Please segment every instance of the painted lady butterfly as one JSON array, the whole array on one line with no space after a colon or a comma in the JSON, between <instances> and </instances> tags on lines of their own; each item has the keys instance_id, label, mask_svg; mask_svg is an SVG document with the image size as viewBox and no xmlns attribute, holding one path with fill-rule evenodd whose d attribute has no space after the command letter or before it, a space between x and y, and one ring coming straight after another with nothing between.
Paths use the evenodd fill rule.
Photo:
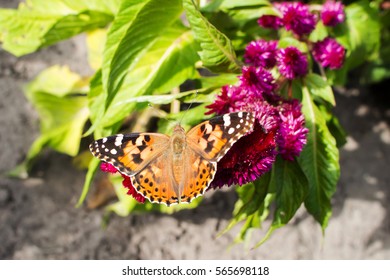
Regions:
<instances>
[{"instance_id":1,"label":"painted lady butterfly","mask_svg":"<svg viewBox=\"0 0 390 280\"><path fill-rule=\"evenodd\" d=\"M178 124L174 129L172 136L156 133L142 133L120 134L111 136L94 141L89 147L94 156L113 165L122 173L130 177L133 185L137 191L152 202L170 205L182 202L190 202L195 198L203 194L210 184L216 172L217 163L227 152L234 143L252 129L255 120L253 114L245 112L239 112L219 116L201 123L185 133L184 129Z\"/></svg>"}]
</instances>

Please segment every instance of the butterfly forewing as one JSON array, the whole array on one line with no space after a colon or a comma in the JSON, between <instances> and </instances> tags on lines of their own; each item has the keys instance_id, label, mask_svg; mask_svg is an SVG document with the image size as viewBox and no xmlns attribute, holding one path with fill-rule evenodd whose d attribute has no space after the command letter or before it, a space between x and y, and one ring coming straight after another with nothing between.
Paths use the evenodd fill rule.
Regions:
<instances>
[{"instance_id":1,"label":"butterfly forewing","mask_svg":"<svg viewBox=\"0 0 390 280\"><path fill-rule=\"evenodd\" d=\"M133 133L131 134L120 134L107 137L95 141L90 145L90 149L93 155L98 158L115 166L120 172L130 176L132 176L140 171L169 147L169 137L165 135L156 133Z\"/></svg>"},{"instance_id":2,"label":"butterfly forewing","mask_svg":"<svg viewBox=\"0 0 390 280\"><path fill-rule=\"evenodd\" d=\"M255 119L253 113L243 112L239 112L237 113L227 114L213 118L194 127L187 134L187 140L190 147L205 158L211 161L217 161L225 155L226 153L235 142L244 135L248 133L252 129Z\"/></svg>"}]
</instances>

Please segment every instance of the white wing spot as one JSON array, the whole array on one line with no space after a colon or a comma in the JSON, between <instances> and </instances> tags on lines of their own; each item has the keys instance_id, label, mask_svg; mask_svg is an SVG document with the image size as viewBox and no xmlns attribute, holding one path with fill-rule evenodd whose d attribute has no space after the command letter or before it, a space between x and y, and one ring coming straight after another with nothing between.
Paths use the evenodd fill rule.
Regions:
<instances>
[{"instance_id":1,"label":"white wing spot","mask_svg":"<svg viewBox=\"0 0 390 280\"><path fill-rule=\"evenodd\" d=\"M232 127L228 130L228 134L230 134L234 133L235 129Z\"/></svg>"},{"instance_id":2,"label":"white wing spot","mask_svg":"<svg viewBox=\"0 0 390 280\"><path fill-rule=\"evenodd\" d=\"M102 139L102 143L106 143L107 139L108 141L107 137L106 137Z\"/></svg>"},{"instance_id":3,"label":"white wing spot","mask_svg":"<svg viewBox=\"0 0 390 280\"><path fill-rule=\"evenodd\" d=\"M113 149L111 149L110 153L114 155L117 154L117 150Z\"/></svg>"},{"instance_id":4,"label":"white wing spot","mask_svg":"<svg viewBox=\"0 0 390 280\"><path fill-rule=\"evenodd\" d=\"M110 150L107 148L105 148L105 152L108 152Z\"/></svg>"},{"instance_id":5,"label":"white wing spot","mask_svg":"<svg viewBox=\"0 0 390 280\"><path fill-rule=\"evenodd\" d=\"M226 114L223 116L224 124L225 127L230 126L231 122L231 119L229 115L227 114Z\"/></svg>"},{"instance_id":6,"label":"white wing spot","mask_svg":"<svg viewBox=\"0 0 390 280\"><path fill-rule=\"evenodd\" d=\"M124 135L121 134L117 135L117 136L115 140L115 146L121 146L122 144L123 136Z\"/></svg>"},{"instance_id":7,"label":"white wing spot","mask_svg":"<svg viewBox=\"0 0 390 280\"><path fill-rule=\"evenodd\" d=\"M239 124L238 124L236 125L236 129L238 129L242 126Z\"/></svg>"},{"instance_id":8,"label":"white wing spot","mask_svg":"<svg viewBox=\"0 0 390 280\"><path fill-rule=\"evenodd\" d=\"M243 112L239 112L238 115L238 117L242 118L243 116Z\"/></svg>"},{"instance_id":9,"label":"white wing spot","mask_svg":"<svg viewBox=\"0 0 390 280\"><path fill-rule=\"evenodd\" d=\"M242 119L240 119L240 123L243 123L245 121Z\"/></svg>"}]
</instances>

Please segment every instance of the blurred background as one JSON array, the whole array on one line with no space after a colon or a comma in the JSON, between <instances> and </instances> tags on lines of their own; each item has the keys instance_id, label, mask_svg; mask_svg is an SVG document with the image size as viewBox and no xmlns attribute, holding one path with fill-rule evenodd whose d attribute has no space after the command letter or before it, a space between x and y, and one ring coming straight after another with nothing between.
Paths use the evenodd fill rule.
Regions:
<instances>
[{"instance_id":1,"label":"blurred background","mask_svg":"<svg viewBox=\"0 0 390 280\"><path fill-rule=\"evenodd\" d=\"M319 225L303 211L299 211L295 218L285 227L275 231L269 240L258 249L250 250L251 246L260 240L267 231L268 220L262 230L252 231L252 244L233 244L234 238L239 231L239 226L221 236L216 236L228 225L236 198L233 188L207 193L201 205L196 209L183 211L170 215L157 213L133 214L125 218L112 215L106 221L104 208L91 206L92 201L80 208L75 208L81 192L86 172L74 167L71 158L46 149L35 163L30 178L23 180L9 178L4 174L23 161L30 146L39 134L38 115L24 97L23 87L41 71L52 65L70 65L71 70L84 75L91 74L86 58L85 36L78 36L32 54L17 58L0 49L0 238L0 259L390 259L390 148L390 110L389 81L378 85L363 88L353 81L345 88L336 88L336 113L348 134L348 141L341 151L341 176L333 202L333 215L323 236ZM0 8L17 8L18 1L0 0Z\"/></svg>"}]
</instances>

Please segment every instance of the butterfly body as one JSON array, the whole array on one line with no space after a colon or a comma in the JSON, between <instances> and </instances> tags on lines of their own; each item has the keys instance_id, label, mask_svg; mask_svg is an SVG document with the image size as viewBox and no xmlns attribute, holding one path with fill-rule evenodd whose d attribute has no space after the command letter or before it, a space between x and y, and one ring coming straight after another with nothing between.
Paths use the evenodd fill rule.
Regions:
<instances>
[{"instance_id":1,"label":"butterfly body","mask_svg":"<svg viewBox=\"0 0 390 280\"><path fill-rule=\"evenodd\" d=\"M237 140L251 130L254 122L254 117L251 113L239 112L217 117L204 122L196 126L186 133L181 125L176 125L171 137L157 133L143 133L119 134L97 140L90 145L90 149L94 156L113 165L122 173L130 177L135 190L154 203L162 203L168 205L184 202L189 203L195 198L203 194L213 179L217 168L217 162Z\"/></svg>"}]
</instances>

